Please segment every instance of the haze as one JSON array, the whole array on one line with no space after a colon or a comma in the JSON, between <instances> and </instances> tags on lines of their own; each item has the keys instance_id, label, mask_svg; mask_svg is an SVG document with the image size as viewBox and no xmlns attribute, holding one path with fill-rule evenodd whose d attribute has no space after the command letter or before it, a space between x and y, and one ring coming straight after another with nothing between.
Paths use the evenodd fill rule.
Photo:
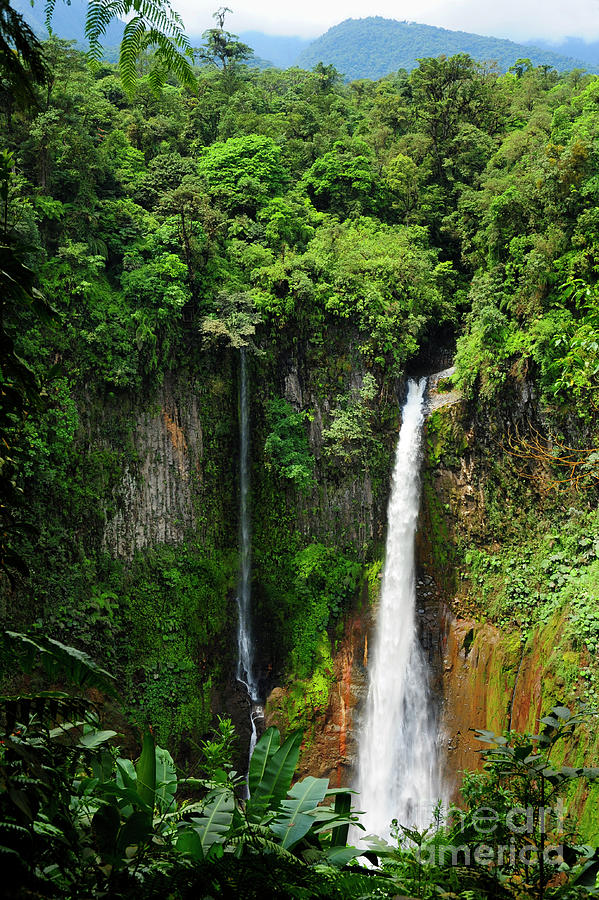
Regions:
<instances>
[{"instance_id":1,"label":"haze","mask_svg":"<svg viewBox=\"0 0 599 900\"><path fill-rule=\"evenodd\" d=\"M254 29L273 34L314 37L347 18L360 18L371 15L411 21L453 29L523 41L538 38L557 41L568 36L581 37L589 41L599 38L599 5L596 0L571 0L567 4L561 0L506 0L501 4L491 4L474 0L451 2L447 0L407 0L400 2L381 0L368 6L357 0L337 0L324 4L315 0L308 0L296 5L275 3L271 0L233 2L233 13L228 16L228 29L237 32ZM218 3L198 3L194 0L175 0L174 4L183 16L187 30L195 34L213 25L212 15Z\"/></svg>"}]
</instances>

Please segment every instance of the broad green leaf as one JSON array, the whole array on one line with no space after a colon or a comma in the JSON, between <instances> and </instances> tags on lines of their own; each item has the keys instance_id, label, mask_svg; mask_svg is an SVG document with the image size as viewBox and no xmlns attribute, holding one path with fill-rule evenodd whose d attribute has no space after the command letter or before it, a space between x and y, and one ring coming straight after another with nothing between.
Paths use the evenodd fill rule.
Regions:
<instances>
[{"instance_id":1,"label":"broad green leaf","mask_svg":"<svg viewBox=\"0 0 599 900\"><path fill-rule=\"evenodd\" d=\"M124 855L126 848L133 845L138 845L146 842L152 837L152 819L150 814L141 810L137 810L126 820L119 831L117 849L120 856Z\"/></svg>"},{"instance_id":2,"label":"broad green leaf","mask_svg":"<svg viewBox=\"0 0 599 900\"><path fill-rule=\"evenodd\" d=\"M113 758L111 752L105 749L100 754L95 754L90 761L90 767L95 779L100 782L105 782L113 779Z\"/></svg>"},{"instance_id":3,"label":"broad green leaf","mask_svg":"<svg viewBox=\"0 0 599 900\"><path fill-rule=\"evenodd\" d=\"M568 766L562 766L556 773L560 775L566 780L572 780L578 778L582 774L582 770Z\"/></svg>"},{"instance_id":4,"label":"broad green leaf","mask_svg":"<svg viewBox=\"0 0 599 900\"><path fill-rule=\"evenodd\" d=\"M257 742L250 762L248 778L249 791L251 796L255 793L265 774L268 760L280 747L280 734L277 728L270 726L261 736Z\"/></svg>"},{"instance_id":5,"label":"broad green leaf","mask_svg":"<svg viewBox=\"0 0 599 900\"><path fill-rule=\"evenodd\" d=\"M140 800L137 790L117 785L115 782L98 783L98 792L104 797L109 798L113 798L118 805L122 814L126 818L132 814L134 808L138 808L142 805L146 810L150 809Z\"/></svg>"},{"instance_id":6,"label":"broad green leaf","mask_svg":"<svg viewBox=\"0 0 599 900\"><path fill-rule=\"evenodd\" d=\"M172 811L176 805L174 798L177 790L177 777L175 765L172 756L166 749L156 746L155 750L156 764L156 784L155 803L160 812Z\"/></svg>"},{"instance_id":7,"label":"broad green leaf","mask_svg":"<svg viewBox=\"0 0 599 900\"><path fill-rule=\"evenodd\" d=\"M297 783L288 791L288 797L281 804L281 809L288 813L293 813L296 809L300 812L306 812L313 809L324 800L328 790L328 779L318 779L312 776L308 776Z\"/></svg>"},{"instance_id":8,"label":"broad green leaf","mask_svg":"<svg viewBox=\"0 0 599 900\"><path fill-rule=\"evenodd\" d=\"M340 846L333 846L326 855L327 862L333 866L341 868L345 866L351 861L362 855L363 851L354 847Z\"/></svg>"},{"instance_id":9,"label":"broad green leaf","mask_svg":"<svg viewBox=\"0 0 599 900\"><path fill-rule=\"evenodd\" d=\"M182 832L178 837L176 841L176 847L179 852L190 856L195 860L200 861L204 859L202 844L199 833L195 830L191 828Z\"/></svg>"},{"instance_id":10,"label":"broad green leaf","mask_svg":"<svg viewBox=\"0 0 599 900\"><path fill-rule=\"evenodd\" d=\"M203 854L206 855L212 845L216 843L222 843L231 826L235 807L234 797L230 790L221 790L209 793L204 804L201 817L193 817L192 822L195 830L199 836Z\"/></svg>"},{"instance_id":11,"label":"broad green leaf","mask_svg":"<svg viewBox=\"0 0 599 900\"><path fill-rule=\"evenodd\" d=\"M320 834L329 831L338 826L353 826L365 832L364 827L352 816L345 817L341 816L336 816L332 810L331 814L328 818L321 815L316 816L314 813L311 813L314 823L312 830L314 834Z\"/></svg>"},{"instance_id":12,"label":"broad green leaf","mask_svg":"<svg viewBox=\"0 0 599 900\"><path fill-rule=\"evenodd\" d=\"M116 782L118 787L125 788L137 791L137 774L133 762L127 758L122 758L118 757L116 761Z\"/></svg>"},{"instance_id":13,"label":"broad green leaf","mask_svg":"<svg viewBox=\"0 0 599 900\"><path fill-rule=\"evenodd\" d=\"M379 836L370 834L365 836L362 841L367 847L369 851L373 852L378 856L393 856L396 851L392 846Z\"/></svg>"},{"instance_id":14,"label":"broad green leaf","mask_svg":"<svg viewBox=\"0 0 599 900\"><path fill-rule=\"evenodd\" d=\"M49 737L52 739L62 737L68 732L75 728L81 727L85 723L82 721L64 722L49 731ZM0 702L2 699L0 697Z\"/></svg>"},{"instance_id":15,"label":"broad green leaf","mask_svg":"<svg viewBox=\"0 0 599 900\"><path fill-rule=\"evenodd\" d=\"M281 802L280 812L275 821L270 826L271 830L281 839L283 848L289 850L309 831L315 820L308 812L312 810L323 800L326 795L328 784L328 779L317 779L312 776L308 776L300 782L296 783L289 792L288 797Z\"/></svg>"},{"instance_id":16,"label":"broad green leaf","mask_svg":"<svg viewBox=\"0 0 599 900\"><path fill-rule=\"evenodd\" d=\"M312 817L304 813L300 813L296 811L292 816L278 819L274 822L270 824L270 829L280 838L283 849L289 850L297 844L309 831L314 821Z\"/></svg>"},{"instance_id":17,"label":"broad green leaf","mask_svg":"<svg viewBox=\"0 0 599 900\"><path fill-rule=\"evenodd\" d=\"M156 764L155 743L151 732L145 731L143 742L141 755L136 767L137 783L137 791L141 800L153 810L156 782Z\"/></svg>"},{"instance_id":18,"label":"broad green leaf","mask_svg":"<svg viewBox=\"0 0 599 900\"><path fill-rule=\"evenodd\" d=\"M551 712L555 714L557 717L563 721L568 721L572 716L571 710L566 707L562 706L556 706L552 708Z\"/></svg>"},{"instance_id":19,"label":"broad green leaf","mask_svg":"<svg viewBox=\"0 0 599 900\"><path fill-rule=\"evenodd\" d=\"M349 824L345 823L339 825L334 828L331 834L331 845L333 848L346 847L349 828ZM335 813L341 816L349 816L351 809L351 795L348 793L339 793L335 799Z\"/></svg>"},{"instance_id":20,"label":"broad green leaf","mask_svg":"<svg viewBox=\"0 0 599 900\"><path fill-rule=\"evenodd\" d=\"M104 743L117 735L117 732L110 730L100 730L96 731L91 731L82 735L79 740L79 745L88 749L94 749L100 746Z\"/></svg>"},{"instance_id":21,"label":"broad green leaf","mask_svg":"<svg viewBox=\"0 0 599 900\"><path fill-rule=\"evenodd\" d=\"M298 731L290 735L275 753L266 757L264 776L257 785L251 798L251 805L254 809L265 808L276 809L289 790L299 758L300 747L302 739L302 732Z\"/></svg>"}]
</instances>

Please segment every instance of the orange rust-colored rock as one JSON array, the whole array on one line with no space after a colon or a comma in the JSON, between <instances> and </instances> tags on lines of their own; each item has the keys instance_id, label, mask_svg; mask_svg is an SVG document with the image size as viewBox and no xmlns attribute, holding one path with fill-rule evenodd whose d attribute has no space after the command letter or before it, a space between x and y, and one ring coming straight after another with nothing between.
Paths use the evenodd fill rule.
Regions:
<instances>
[{"instance_id":1,"label":"orange rust-colored rock","mask_svg":"<svg viewBox=\"0 0 599 900\"><path fill-rule=\"evenodd\" d=\"M449 623L443 679L443 692L446 699L443 726L447 749L446 758L447 775L456 799L464 769L476 770L482 763L480 751L486 747L477 741L473 729L486 729L499 733L508 730L524 733L539 733L541 716L547 714L553 705L563 702L565 685L561 671L564 655L576 656L569 645L565 615L561 612L531 633L521 634L514 630L504 632L488 623L467 619L454 619ZM561 747L560 752L571 765L595 765L599 751L599 735L593 726L582 728L575 745ZM593 805L597 794L581 782L570 799L572 811L579 815L589 836L593 820Z\"/></svg>"},{"instance_id":2,"label":"orange rust-colored rock","mask_svg":"<svg viewBox=\"0 0 599 900\"><path fill-rule=\"evenodd\" d=\"M350 786L357 755L357 738L356 717L357 709L366 692L366 674L363 665L366 639L371 619L370 609L365 603L363 609L353 612L346 621L344 630L333 655L332 684L325 708L315 709L302 746L298 778L310 774L316 777L328 777L332 786ZM288 725L287 708L290 693L286 688L276 687L268 697L266 710L266 726L275 725L284 731Z\"/></svg>"}]
</instances>

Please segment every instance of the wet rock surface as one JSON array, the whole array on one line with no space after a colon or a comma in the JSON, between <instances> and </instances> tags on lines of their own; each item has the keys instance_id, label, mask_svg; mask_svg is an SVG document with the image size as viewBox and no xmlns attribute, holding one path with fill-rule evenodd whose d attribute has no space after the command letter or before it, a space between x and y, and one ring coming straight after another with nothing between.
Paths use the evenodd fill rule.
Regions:
<instances>
[{"instance_id":1,"label":"wet rock surface","mask_svg":"<svg viewBox=\"0 0 599 900\"><path fill-rule=\"evenodd\" d=\"M314 717L311 730L305 734L297 777L308 775L328 778L332 786L352 786L357 759L357 739L360 711L367 694L367 678L366 671L369 635L373 624L372 609L365 604L362 609L356 611L347 618L342 636L333 657L332 685L325 709ZM285 710L288 694L286 689L277 686L269 695L266 707L266 726L284 727L286 721Z\"/></svg>"},{"instance_id":2,"label":"wet rock surface","mask_svg":"<svg viewBox=\"0 0 599 900\"><path fill-rule=\"evenodd\" d=\"M102 541L103 546L116 556L131 558L137 550L163 543L180 543L194 522L193 504L196 480L201 479L201 465L203 453L203 435L197 403L193 390L183 388L172 379L166 378L151 407L142 408L136 413L131 433L135 458L124 473L114 499L117 511L107 520Z\"/></svg>"}]
</instances>

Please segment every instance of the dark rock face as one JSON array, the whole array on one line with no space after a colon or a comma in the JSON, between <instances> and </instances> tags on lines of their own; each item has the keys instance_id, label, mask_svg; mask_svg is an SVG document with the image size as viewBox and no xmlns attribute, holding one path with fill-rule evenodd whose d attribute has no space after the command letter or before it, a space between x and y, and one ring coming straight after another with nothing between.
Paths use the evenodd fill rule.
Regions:
<instances>
[{"instance_id":1,"label":"dark rock face","mask_svg":"<svg viewBox=\"0 0 599 900\"><path fill-rule=\"evenodd\" d=\"M203 436L197 400L193 390L167 377L150 407L139 408L133 412L131 434L134 451L134 460L122 476L122 481L115 498L117 511L107 522L103 537L103 546L115 555L126 558L132 557L135 551L162 543L173 544L180 543L194 523L194 497L197 491L197 482L202 480Z\"/></svg>"}]
</instances>

